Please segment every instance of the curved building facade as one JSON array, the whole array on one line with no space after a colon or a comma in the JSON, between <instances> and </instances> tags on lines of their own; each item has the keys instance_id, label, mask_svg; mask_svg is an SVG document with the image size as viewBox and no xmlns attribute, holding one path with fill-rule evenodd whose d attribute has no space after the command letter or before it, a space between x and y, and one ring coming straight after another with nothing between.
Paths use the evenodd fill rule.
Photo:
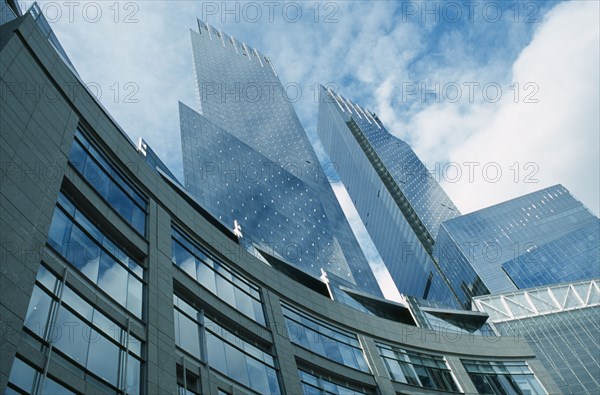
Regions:
<instances>
[{"instance_id":1,"label":"curved building facade","mask_svg":"<svg viewBox=\"0 0 600 395\"><path fill-rule=\"evenodd\" d=\"M481 336L478 331L457 331L452 325L426 328L409 305L395 304L355 292L353 299L364 307L364 312L331 299L323 282L277 269L276 258L258 259L239 244L237 236L199 205L156 161L145 144L134 145L55 51L30 14L10 20L0 27L1 138L2 170L1 206L0 393L55 394L312 394L561 393L558 387L522 337ZM430 317L457 317L457 313L428 307ZM464 312L463 321L485 321L485 314Z\"/></svg>"}]
</instances>

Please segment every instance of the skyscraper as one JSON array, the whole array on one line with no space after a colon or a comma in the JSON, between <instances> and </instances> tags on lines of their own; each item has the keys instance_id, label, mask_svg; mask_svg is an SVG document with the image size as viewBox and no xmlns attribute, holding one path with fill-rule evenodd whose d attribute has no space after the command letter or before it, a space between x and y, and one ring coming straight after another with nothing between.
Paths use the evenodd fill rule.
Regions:
<instances>
[{"instance_id":1,"label":"skyscraper","mask_svg":"<svg viewBox=\"0 0 600 395\"><path fill-rule=\"evenodd\" d=\"M436 255L442 268L456 289L460 289L467 297L493 293L513 291L533 287L600 277L600 219L595 216L562 185L555 185L445 222L441 225L436 244Z\"/></svg>"},{"instance_id":2,"label":"skyscraper","mask_svg":"<svg viewBox=\"0 0 600 395\"><path fill-rule=\"evenodd\" d=\"M234 38L198 20L199 32L192 31L192 45L198 86L200 114L185 105L180 106L181 129L185 185L201 204L224 223L233 226L235 220L240 225L244 239L260 245L274 255L317 277L321 276L321 268L366 292L377 295L381 293L371 269L358 244L303 128L268 57Z\"/></svg>"},{"instance_id":3,"label":"skyscraper","mask_svg":"<svg viewBox=\"0 0 600 395\"><path fill-rule=\"evenodd\" d=\"M318 133L360 216L400 292L409 295L444 302L454 306L459 299L433 258L434 242L441 222L460 215L459 211L428 171L407 143L390 134L375 114L322 87L320 91ZM467 305L467 300L460 299L461 304Z\"/></svg>"},{"instance_id":4,"label":"skyscraper","mask_svg":"<svg viewBox=\"0 0 600 395\"><path fill-rule=\"evenodd\" d=\"M465 332L431 331L436 319L481 324L488 315L480 312L450 311L429 306L418 321L410 307L361 293L357 298L372 315L330 299L319 280L314 288L264 264L240 246L240 239L191 197L144 142L136 146L74 73L31 14L22 15L12 1L0 0L0 9L13 13L0 26L0 155L2 159L0 195L0 394L209 394L228 395L346 393L369 395L399 393L447 394L459 392L553 394L560 391L530 347L519 338L487 337ZM43 86L57 94L50 97L22 93L23 84Z\"/></svg>"}]
</instances>

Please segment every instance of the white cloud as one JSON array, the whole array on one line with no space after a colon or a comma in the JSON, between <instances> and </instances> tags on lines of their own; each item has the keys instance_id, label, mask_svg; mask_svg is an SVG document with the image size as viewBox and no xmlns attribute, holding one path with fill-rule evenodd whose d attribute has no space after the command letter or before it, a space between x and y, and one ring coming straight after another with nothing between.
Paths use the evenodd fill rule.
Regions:
<instances>
[{"instance_id":1,"label":"white cloud","mask_svg":"<svg viewBox=\"0 0 600 395\"><path fill-rule=\"evenodd\" d=\"M512 81L521 83L521 96L518 103L514 103L513 92L506 92L501 102L483 111L478 105L471 112L453 119L458 114L442 115L433 127L439 127L449 120L452 128L459 129L457 122L464 122L465 128L478 128L464 141L450 145L448 158L455 163L469 162L498 163L502 169L502 176L497 184L483 180L480 167L476 170L474 184L464 177L458 183L445 183L444 187L462 210L468 212L561 182L597 215L600 189L599 136L599 49L600 39L598 29L599 2L567 2L559 5L549 12L529 45L522 50L512 69ZM533 91L533 86L527 92L522 89L526 82L533 82L539 86L538 103L524 103L524 95ZM527 183L525 177L539 168L533 179L539 179L539 183ZM509 168L515 163L519 163L519 174ZM491 167L489 177L495 177Z\"/></svg>"}]
</instances>

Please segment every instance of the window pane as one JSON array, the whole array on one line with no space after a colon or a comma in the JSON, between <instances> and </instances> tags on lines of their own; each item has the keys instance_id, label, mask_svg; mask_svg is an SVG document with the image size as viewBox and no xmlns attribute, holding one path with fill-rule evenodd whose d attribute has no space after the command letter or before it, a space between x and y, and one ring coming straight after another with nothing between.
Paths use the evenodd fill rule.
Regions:
<instances>
[{"instance_id":1,"label":"window pane","mask_svg":"<svg viewBox=\"0 0 600 395\"><path fill-rule=\"evenodd\" d=\"M103 251L101 258L99 268L98 283L97 283L100 288L122 305L125 306L127 301L127 293L128 273L124 267L116 261L107 253Z\"/></svg>"},{"instance_id":2,"label":"window pane","mask_svg":"<svg viewBox=\"0 0 600 395\"><path fill-rule=\"evenodd\" d=\"M127 359L127 371L126 388L126 392L130 395L136 395L140 393L140 382L141 366L141 362L133 356L129 355Z\"/></svg>"},{"instance_id":3,"label":"window pane","mask_svg":"<svg viewBox=\"0 0 600 395\"><path fill-rule=\"evenodd\" d=\"M119 347L97 332L93 331L90 337L89 352L87 367L89 370L106 380L113 385L117 386L117 381L119 369Z\"/></svg>"},{"instance_id":4,"label":"window pane","mask_svg":"<svg viewBox=\"0 0 600 395\"><path fill-rule=\"evenodd\" d=\"M75 393L67 389L53 380L48 377L47 376L44 380L43 386L40 392L42 395L46 394L47 395L70 395Z\"/></svg>"},{"instance_id":5,"label":"window pane","mask_svg":"<svg viewBox=\"0 0 600 395\"><path fill-rule=\"evenodd\" d=\"M214 271L205 264L205 262L199 261L197 263L197 281L213 293L217 295L217 290L215 277L216 275Z\"/></svg>"},{"instance_id":6,"label":"window pane","mask_svg":"<svg viewBox=\"0 0 600 395\"><path fill-rule=\"evenodd\" d=\"M127 309L139 318L143 317L142 316L142 307L143 285L134 275L130 274L128 276L128 284Z\"/></svg>"},{"instance_id":7,"label":"window pane","mask_svg":"<svg viewBox=\"0 0 600 395\"><path fill-rule=\"evenodd\" d=\"M122 328L99 311L95 309L93 316L93 323L103 334L103 335L111 338L120 343L121 343L121 337L123 332ZM98 336L94 332L90 338L92 339Z\"/></svg>"},{"instance_id":8,"label":"window pane","mask_svg":"<svg viewBox=\"0 0 600 395\"><path fill-rule=\"evenodd\" d=\"M125 194L117 184L111 183L109 190L108 196L108 200L118 213L119 212L126 220L130 221L132 217L133 207L133 203L131 199Z\"/></svg>"},{"instance_id":9,"label":"window pane","mask_svg":"<svg viewBox=\"0 0 600 395\"><path fill-rule=\"evenodd\" d=\"M354 353L352 348L347 346L342 346L341 345L340 350L342 357L342 363L348 366L357 366L356 357Z\"/></svg>"},{"instance_id":10,"label":"window pane","mask_svg":"<svg viewBox=\"0 0 600 395\"><path fill-rule=\"evenodd\" d=\"M31 392L36 371L30 366L25 363L19 359L15 357L13 364L10 374L9 378L9 382L26 391Z\"/></svg>"},{"instance_id":11,"label":"window pane","mask_svg":"<svg viewBox=\"0 0 600 395\"><path fill-rule=\"evenodd\" d=\"M57 251L63 255L65 255L65 247L68 243L72 225L70 221L64 213L60 209L56 208L54 212L50 228L48 237L48 241Z\"/></svg>"},{"instance_id":12,"label":"window pane","mask_svg":"<svg viewBox=\"0 0 600 395\"><path fill-rule=\"evenodd\" d=\"M206 334L207 347L208 361L210 366L218 371L222 373L227 374L227 364L224 351L223 342L211 333L207 331Z\"/></svg>"},{"instance_id":13,"label":"window pane","mask_svg":"<svg viewBox=\"0 0 600 395\"><path fill-rule=\"evenodd\" d=\"M228 370L227 372L229 377L243 384L248 386L250 384L247 370L246 365L246 356L242 352L237 349L226 343L224 344L225 350L225 357L227 361Z\"/></svg>"},{"instance_id":14,"label":"window pane","mask_svg":"<svg viewBox=\"0 0 600 395\"><path fill-rule=\"evenodd\" d=\"M55 325L53 327L54 331L51 340L55 347L80 364L84 366L86 365L90 329L88 325L84 323L67 309L63 307L58 312Z\"/></svg>"},{"instance_id":15,"label":"window pane","mask_svg":"<svg viewBox=\"0 0 600 395\"><path fill-rule=\"evenodd\" d=\"M67 259L73 264L85 275L93 282L96 283L98 275L98 271L100 256L100 249L92 240L77 227L73 225L70 241L68 245Z\"/></svg>"},{"instance_id":16,"label":"window pane","mask_svg":"<svg viewBox=\"0 0 600 395\"><path fill-rule=\"evenodd\" d=\"M85 161L87 157L87 154L76 140L73 143L69 157L69 160L74 166L77 170L78 169L82 174L85 167Z\"/></svg>"},{"instance_id":17,"label":"window pane","mask_svg":"<svg viewBox=\"0 0 600 395\"><path fill-rule=\"evenodd\" d=\"M198 324L191 320L187 317L182 314L179 314L179 346L187 352L199 359L201 358L200 350L199 329Z\"/></svg>"},{"instance_id":18,"label":"window pane","mask_svg":"<svg viewBox=\"0 0 600 395\"><path fill-rule=\"evenodd\" d=\"M85 301L78 295L69 287L65 285L63 292L62 299L63 297L63 303L71 307L72 309L85 318L91 321L92 320L93 310L92 306Z\"/></svg>"},{"instance_id":19,"label":"window pane","mask_svg":"<svg viewBox=\"0 0 600 395\"><path fill-rule=\"evenodd\" d=\"M253 307L254 315L255 320L261 324L264 325L266 324L264 313L262 306L262 303L252 298L251 302Z\"/></svg>"},{"instance_id":20,"label":"window pane","mask_svg":"<svg viewBox=\"0 0 600 395\"><path fill-rule=\"evenodd\" d=\"M217 275L216 278L217 289L217 293L220 299L233 306L235 306L235 298L234 294L233 285L228 281L219 275Z\"/></svg>"},{"instance_id":21,"label":"window pane","mask_svg":"<svg viewBox=\"0 0 600 395\"><path fill-rule=\"evenodd\" d=\"M57 279L55 275L49 271L43 266L40 266L35 280L39 282L52 292L56 290Z\"/></svg>"},{"instance_id":22,"label":"window pane","mask_svg":"<svg viewBox=\"0 0 600 395\"><path fill-rule=\"evenodd\" d=\"M35 285L31 298L25 320L24 325L34 332L38 336L43 338L46 330L50 308L52 301L51 297L46 293L36 286Z\"/></svg>"},{"instance_id":23,"label":"window pane","mask_svg":"<svg viewBox=\"0 0 600 395\"><path fill-rule=\"evenodd\" d=\"M238 288L234 288L234 294L235 304L234 304L237 309L245 315L254 318L254 311L250 296Z\"/></svg>"},{"instance_id":24,"label":"window pane","mask_svg":"<svg viewBox=\"0 0 600 395\"><path fill-rule=\"evenodd\" d=\"M268 378L266 374L266 366L257 361L253 359L248 357L246 358L247 362L248 375L250 379L250 387L256 391L262 394L267 394L271 393L270 391Z\"/></svg>"},{"instance_id":25,"label":"window pane","mask_svg":"<svg viewBox=\"0 0 600 395\"><path fill-rule=\"evenodd\" d=\"M402 383L406 383L407 381L398 362L394 360L386 358L384 360L389 373L390 373L392 380L397 381Z\"/></svg>"},{"instance_id":26,"label":"window pane","mask_svg":"<svg viewBox=\"0 0 600 395\"><path fill-rule=\"evenodd\" d=\"M130 334L129 339L129 351L133 353L139 357L141 357L141 340Z\"/></svg>"},{"instance_id":27,"label":"window pane","mask_svg":"<svg viewBox=\"0 0 600 395\"><path fill-rule=\"evenodd\" d=\"M191 276L192 278L196 279L196 272L195 259L193 255L179 244L173 241L173 250L174 260L177 265L185 272Z\"/></svg>"},{"instance_id":28,"label":"window pane","mask_svg":"<svg viewBox=\"0 0 600 395\"><path fill-rule=\"evenodd\" d=\"M84 176L88 182L92 185L101 196L105 197L108 193L109 183L109 179L102 169L92 160L88 159L85 167Z\"/></svg>"},{"instance_id":29,"label":"window pane","mask_svg":"<svg viewBox=\"0 0 600 395\"><path fill-rule=\"evenodd\" d=\"M141 234L144 235L145 233L146 213L139 207L134 205L133 207L131 221L132 226Z\"/></svg>"}]
</instances>

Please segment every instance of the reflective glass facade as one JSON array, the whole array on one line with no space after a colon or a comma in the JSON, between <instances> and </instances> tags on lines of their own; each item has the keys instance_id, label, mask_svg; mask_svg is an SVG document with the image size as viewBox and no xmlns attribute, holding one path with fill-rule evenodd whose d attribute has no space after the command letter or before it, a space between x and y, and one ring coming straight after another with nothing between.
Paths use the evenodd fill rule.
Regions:
<instances>
[{"instance_id":1,"label":"reflective glass facade","mask_svg":"<svg viewBox=\"0 0 600 395\"><path fill-rule=\"evenodd\" d=\"M443 357L404 350L394 347L382 344L378 344L378 350L385 363L388 372L393 380L400 382L422 387L438 389L453 392L459 392L459 389Z\"/></svg>"},{"instance_id":2,"label":"reflective glass facade","mask_svg":"<svg viewBox=\"0 0 600 395\"><path fill-rule=\"evenodd\" d=\"M288 333L291 341L313 352L338 363L369 373L369 368L367 364L360 344L356 335L326 323L286 304L282 305Z\"/></svg>"},{"instance_id":3,"label":"reflective glass facade","mask_svg":"<svg viewBox=\"0 0 600 395\"><path fill-rule=\"evenodd\" d=\"M184 235L183 231L173 228L172 233L172 262L184 271L205 288L242 313L262 325L267 325L262 305L259 287L249 281L229 268L224 263L208 253L205 249Z\"/></svg>"},{"instance_id":4,"label":"reflective glass facade","mask_svg":"<svg viewBox=\"0 0 600 395\"><path fill-rule=\"evenodd\" d=\"M102 290L137 317L142 318L143 280L143 267L139 264L111 240L79 210L74 205L64 194L60 194L51 225L49 233L48 243L69 262Z\"/></svg>"},{"instance_id":5,"label":"reflective glass facade","mask_svg":"<svg viewBox=\"0 0 600 395\"><path fill-rule=\"evenodd\" d=\"M200 99L200 113L180 104L180 116L185 185L198 202L227 226L232 227L235 219L241 225L245 243L258 243L275 255L316 277L321 276L321 268L345 279L363 291L376 295L382 295L368 263L348 223L302 126L268 58L260 52L199 21L199 32L191 32L195 67Z\"/></svg>"},{"instance_id":6,"label":"reflective glass facade","mask_svg":"<svg viewBox=\"0 0 600 395\"><path fill-rule=\"evenodd\" d=\"M464 360L463 364L476 386L478 393L483 394L495 394L499 395L506 394L531 395L544 394L546 393L532 373L525 362L504 362L474 361Z\"/></svg>"},{"instance_id":7,"label":"reflective glass facade","mask_svg":"<svg viewBox=\"0 0 600 395\"><path fill-rule=\"evenodd\" d=\"M73 365L116 389L123 389L128 393L135 394L140 392L141 356L141 341L129 334L126 328L121 327L79 295L70 287L42 266L39 271L26 316L24 326L36 337L44 343L52 346L53 350L68 358Z\"/></svg>"},{"instance_id":8,"label":"reflective glass facade","mask_svg":"<svg viewBox=\"0 0 600 395\"><path fill-rule=\"evenodd\" d=\"M360 216L400 292L407 295L445 302L450 305L458 305L458 301L432 256L434 242L441 222L461 214L413 151L406 143L390 134L375 115L339 95L320 87L318 133Z\"/></svg>"},{"instance_id":9,"label":"reflective glass facade","mask_svg":"<svg viewBox=\"0 0 600 395\"><path fill-rule=\"evenodd\" d=\"M475 306L478 310L487 312L490 316L489 324L499 336L522 336L536 352L537 357L549 368L550 373L564 394L595 394L600 392L600 288L597 280L561 284L548 287L533 288L522 291L485 296L475 298Z\"/></svg>"},{"instance_id":10,"label":"reflective glass facade","mask_svg":"<svg viewBox=\"0 0 600 395\"><path fill-rule=\"evenodd\" d=\"M145 198L123 178L121 174L90 141L80 129L75 132L75 137L69 158L70 163L86 180L110 205L120 215L141 235L145 235L146 214L145 210L147 203Z\"/></svg>"},{"instance_id":11,"label":"reflective glass facade","mask_svg":"<svg viewBox=\"0 0 600 395\"><path fill-rule=\"evenodd\" d=\"M199 360L208 362L209 366L239 383L261 394L281 394L277 376L274 357L252 344L246 341L209 318L204 316L203 312L198 310L178 297L174 295L175 315L175 342L178 347Z\"/></svg>"},{"instance_id":12,"label":"reflective glass facade","mask_svg":"<svg viewBox=\"0 0 600 395\"><path fill-rule=\"evenodd\" d=\"M7 387L4 394L9 395L15 395L24 393L29 394L38 394L36 393L51 394L70 395L75 393L66 388L51 378L46 376L42 373L19 359L15 359L11 371Z\"/></svg>"},{"instance_id":13,"label":"reflective glass facade","mask_svg":"<svg viewBox=\"0 0 600 395\"><path fill-rule=\"evenodd\" d=\"M436 254L443 269L456 289L460 289L465 297L509 291L535 286L600 277L600 267L597 263L600 259L600 220L591 213L560 184L447 221L442 224L436 244Z\"/></svg>"}]
</instances>

